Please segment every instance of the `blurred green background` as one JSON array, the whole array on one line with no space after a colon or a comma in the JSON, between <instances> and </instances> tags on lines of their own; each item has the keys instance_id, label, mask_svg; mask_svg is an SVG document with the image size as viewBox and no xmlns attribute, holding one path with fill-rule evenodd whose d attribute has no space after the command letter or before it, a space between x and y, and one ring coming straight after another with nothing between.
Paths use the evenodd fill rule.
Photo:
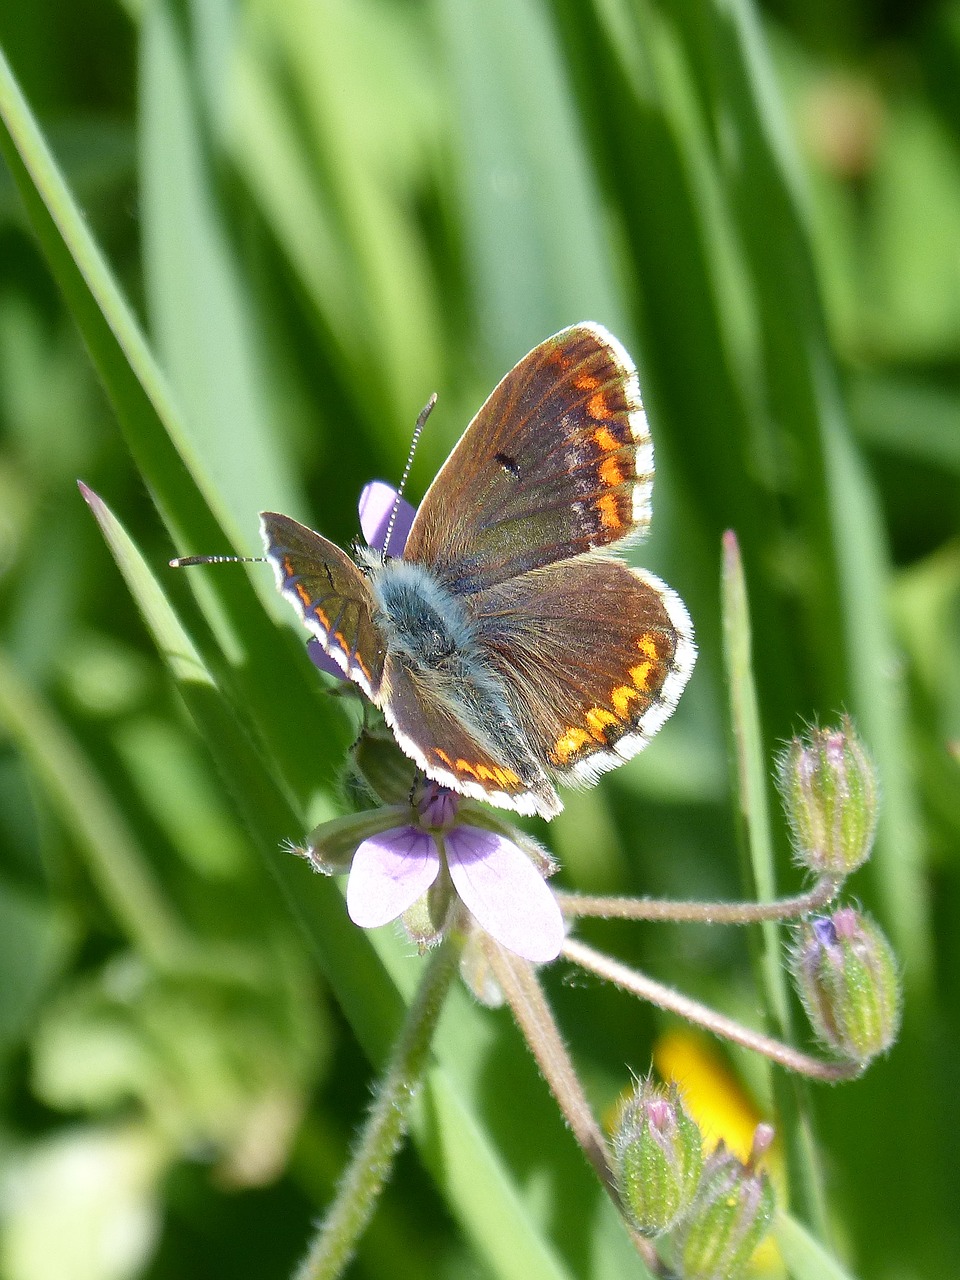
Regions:
<instances>
[{"instance_id":1,"label":"blurred green background","mask_svg":"<svg viewBox=\"0 0 960 1280\"><path fill-rule=\"evenodd\" d=\"M563 861L562 884L592 891L734 897L740 892L718 620L720 532L738 531L750 590L757 679L768 755L804 723L851 713L879 764L884 805L876 856L851 887L888 932L902 960L907 1012L901 1042L858 1083L811 1091L827 1204L827 1248L857 1275L903 1280L960 1274L960 953L960 4L717 0L123 0L40 1L0 7L0 146L0 732L0 1277L9 1280L287 1276L331 1190L421 964L387 929L371 939L347 925L338 889L283 853L280 841L343 809L337 774L353 729L310 666L266 567L169 572L172 553L258 550L257 511L285 510L349 546L363 481L399 478L415 416L433 389L441 395L409 480L414 502L493 383L542 337L583 318L605 323L637 358L658 455L653 536L635 555L684 595L702 652L679 711L650 749L539 829ZM446 1013L414 1136L350 1274L359 1277L622 1277L637 1265L505 1014L479 1009L458 993ZM746 938L733 930L590 924L583 936L739 1017L759 1021ZM556 965L547 982L593 1102L604 1113L672 1022ZM741 1054L729 1057L747 1098L769 1117L769 1075ZM80 476L119 518L107 544L76 489ZM776 815L780 885L796 888L783 821Z\"/></svg>"}]
</instances>

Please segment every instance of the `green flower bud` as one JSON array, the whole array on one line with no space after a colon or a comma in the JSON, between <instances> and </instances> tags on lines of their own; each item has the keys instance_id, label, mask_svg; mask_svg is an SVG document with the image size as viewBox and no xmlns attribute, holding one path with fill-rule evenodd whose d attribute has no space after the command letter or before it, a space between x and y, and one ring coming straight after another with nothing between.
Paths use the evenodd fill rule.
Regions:
<instances>
[{"instance_id":1,"label":"green flower bud","mask_svg":"<svg viewBox=\"0 0 960 1280\"><path fill-rule=\"evenodd\" d=\"M798 939L791 952L790 964L799 994L816 1033L824 1045L848 1060L862 1065L894 1044L900 1023L900 990L895 957L883 933L870 918L849 907L836 910L830 917L817 917L800 925Z\"/></svg>"},{"instance_id":2,"label":"green flower bud","mask_svg":"<svg viewBox=\"0 0 960 1280\"><path fill-rule=\"evenodd\" d=\"M640 1081L621 1108L613 1134L613 1168L625 1213L634 1227L645 1235L656 1235L672 1228L688 1208L696 1192L703 1164L702 1139L699 1129L684 1107L676 1085L661 1086L648 1079Z\"/></svg>"},{"instance_id":3,"label":"green flower bud","mask_svg":"<svg viewBox=\"0 0 960 1280\"><path fill-rule=\"evenodd\" d=\"M326 875L340 875L349 871L356 850L363 841L409 820L409 805L383 807L350 814L322 823L310 833L305 846L289 845L289 851L309 862L316 871Z\"/></svg>"},{"instance_id":4,"label":"green flower bud","mask_svg":"<svg viewBox=\"0 0 960 1280\"><path fill-rule=\"evenodd\" d=\"M448 874L442 870L432 885L412 906L402 913L400 920L405 932L421 954L439 945L451 923L450 919L451 909L458 901Z\"/></svg>"},{"instance_id":5,"label":"green flower bud","mask_svg":"<svg viewBox=\"0 0 960 1280\"><path fill-rule=\"evenodd\" d=\"M675 1240L680 1275L686 1280L736 1280L743 1275L752 1256L772 1224L776 1206L774 1193L767 1174L756 1170L755 1162L773 1135L768 1126L758 1126L750 1162L745 1166L720 1143L705 1164L698 1192L690 1211L678 1229Z\"/></svg>"},{"instance_id":6,"label":"green flower bud","mask_svg":"<svg viewBox=\"0 0 960 1280\"><path fill-rule=\"evenodd\" d=\"M400 804L409 799L417 774L416 765L399 748L395 738L387 726L382 722L372 727L365 726L351 749L351 763L354 771L367 790L385 804Z\"/></svg>"},{"instance_id":7,"label":"green flower bud","mask_svg":"<svg viewBox=\"0 0 960 1280\"><path fill-rule=\"evenodd\" d=\"M875 833L878 802L876 771L849 718L845 716L840 729L813 730L806 740L794 738L778 761L777 781L792 834L797 861L813 871L841 879L856 870L869 856Z\"/></svg>"},{"instance_id":8,"label":"green flower bud","mask_svg":"<svg viewBox=\"0 0 960 1280\"><path fill-rule=\"evenodd\" d=\"M459 966L461 978L474 997L480 1004L493 1009L502 1007L505 1003L506 997L490 965L484 945L482 931L475 928L469 930L461 955Z\"/></svg>"}]
</instances>

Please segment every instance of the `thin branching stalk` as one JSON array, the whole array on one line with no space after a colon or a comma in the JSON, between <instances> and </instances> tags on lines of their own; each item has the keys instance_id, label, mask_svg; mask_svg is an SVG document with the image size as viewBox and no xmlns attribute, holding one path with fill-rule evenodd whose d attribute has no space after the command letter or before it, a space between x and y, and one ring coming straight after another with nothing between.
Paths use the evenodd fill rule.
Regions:
<instances>
[{"instance_id":1,"label":"thin branching stalk","mask_svg":"<svg viewBox=\"0 0 960 1280\"><path fill-rule=\"evenodd\" d=\"M462 941L452 934L430 958L355 1150L338 1187L337 1195L296 1273L293 1280L335 1280L348 1264L391 1170L396 1153L407 1130L410 1110L428 1067L430 1046L444 1001L456 972Z\"/></svg>"},{"instance_id":2,"label":"thin branching stalk","mask_svg":"<svg viewBox=\"0 0 960 1280\"><path fill-rule=\"evenodd\" d=\"M612 1170L607 1143L588 1103L566 1047L532 965L507 951L489 937L483 937L484 950L493 973L502 989L519 1027L578 1144L593 1167L605 1190L622 1213L622 1205ZM637 1233L625 1222L634 1244L649 1269L657 1275L663 1274L661 1262L652 1244Z\"/></svg>"},{"instance_id":3,"label":"thin branching stalk","mask_svg":"<svg viewBox=\"0 0 960 1280\"><path fill-rule=\"evenodd\" d=\"M625 919L660 922L742 925L795 918L824 907L835 897L840 883L833 877L820 877L808 892L767 902L701 902L642 898L583 895L559 891L556 895L563 914L572 918Z\"/></svg>"},{"instance_id":4,"label":"thin branching stalk","mask_svg":"<svg viewBox=\"0 0 960 1280\"><path fill-rule=\"evenodd\" d=\"M720 1037L759 1053L790 1071L826 1082L835 1082L856 1077L862 1070L862 1065L826 1061L807 1054L761 1033L755 1032L739 1023L576 940L567 938L561 954L578 966L667 1011L672 1012Z\"/></svg>"}]
</instances>

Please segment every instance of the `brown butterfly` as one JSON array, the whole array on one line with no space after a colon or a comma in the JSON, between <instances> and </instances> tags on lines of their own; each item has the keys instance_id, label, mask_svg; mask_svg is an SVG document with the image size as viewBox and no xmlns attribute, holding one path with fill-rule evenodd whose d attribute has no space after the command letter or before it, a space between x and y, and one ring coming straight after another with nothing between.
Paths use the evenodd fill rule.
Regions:
<instances>
[{"instance_id":1,"label":"brown butterfly","mask_svg":"<svg viewBox=\"0 0 960 1280\"><path fill-rule=\"evenodd\" d=\"M587 784L640 751L671 714L692 671L696 653L690 616L678 595L654 576L608 553L645 535L651 516L653 449L634 364L620 343L599 325L587 322L566 329L538 345L504 377L477 414L427 491L400 556L364 550L357 563L334 544L286 515L262 513L262 536L281 591L338 666L382 711L402 750L431 778L455 791L524 813L552 817L562 809L555 783Z\"/></svg>"}]
</instances>

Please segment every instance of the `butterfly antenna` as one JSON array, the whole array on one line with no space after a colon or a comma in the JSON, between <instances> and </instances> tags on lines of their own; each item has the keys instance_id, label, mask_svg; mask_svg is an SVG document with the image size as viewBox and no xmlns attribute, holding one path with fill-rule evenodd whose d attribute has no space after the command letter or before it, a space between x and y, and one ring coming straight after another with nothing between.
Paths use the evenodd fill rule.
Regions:
<instances>
[{"instance_id":1,"label":"butterfly antenna","mask_svg":"<svg viewBox=\"0 0 960 1280\"><path fill-rule=\"evenodd\" d=\"M195 555L175 558L168 561L169 567L178 568L207 564L232 563L266 563L266 557L219 555Z\"/></svg>"},{"instance_id":2,"label":"butterfly antenna","mask_svg":"<svg viewBox=\"0 0 960 1280\"><path fill-rule=\"evenodd\" d=\"M428 418L438 399L437 393L433 393L428 401L418 416L406 462L393 506L385 535L382 553L385 559L389 553L390 542L418 442Z\"/></svg>"}]
</instances>

